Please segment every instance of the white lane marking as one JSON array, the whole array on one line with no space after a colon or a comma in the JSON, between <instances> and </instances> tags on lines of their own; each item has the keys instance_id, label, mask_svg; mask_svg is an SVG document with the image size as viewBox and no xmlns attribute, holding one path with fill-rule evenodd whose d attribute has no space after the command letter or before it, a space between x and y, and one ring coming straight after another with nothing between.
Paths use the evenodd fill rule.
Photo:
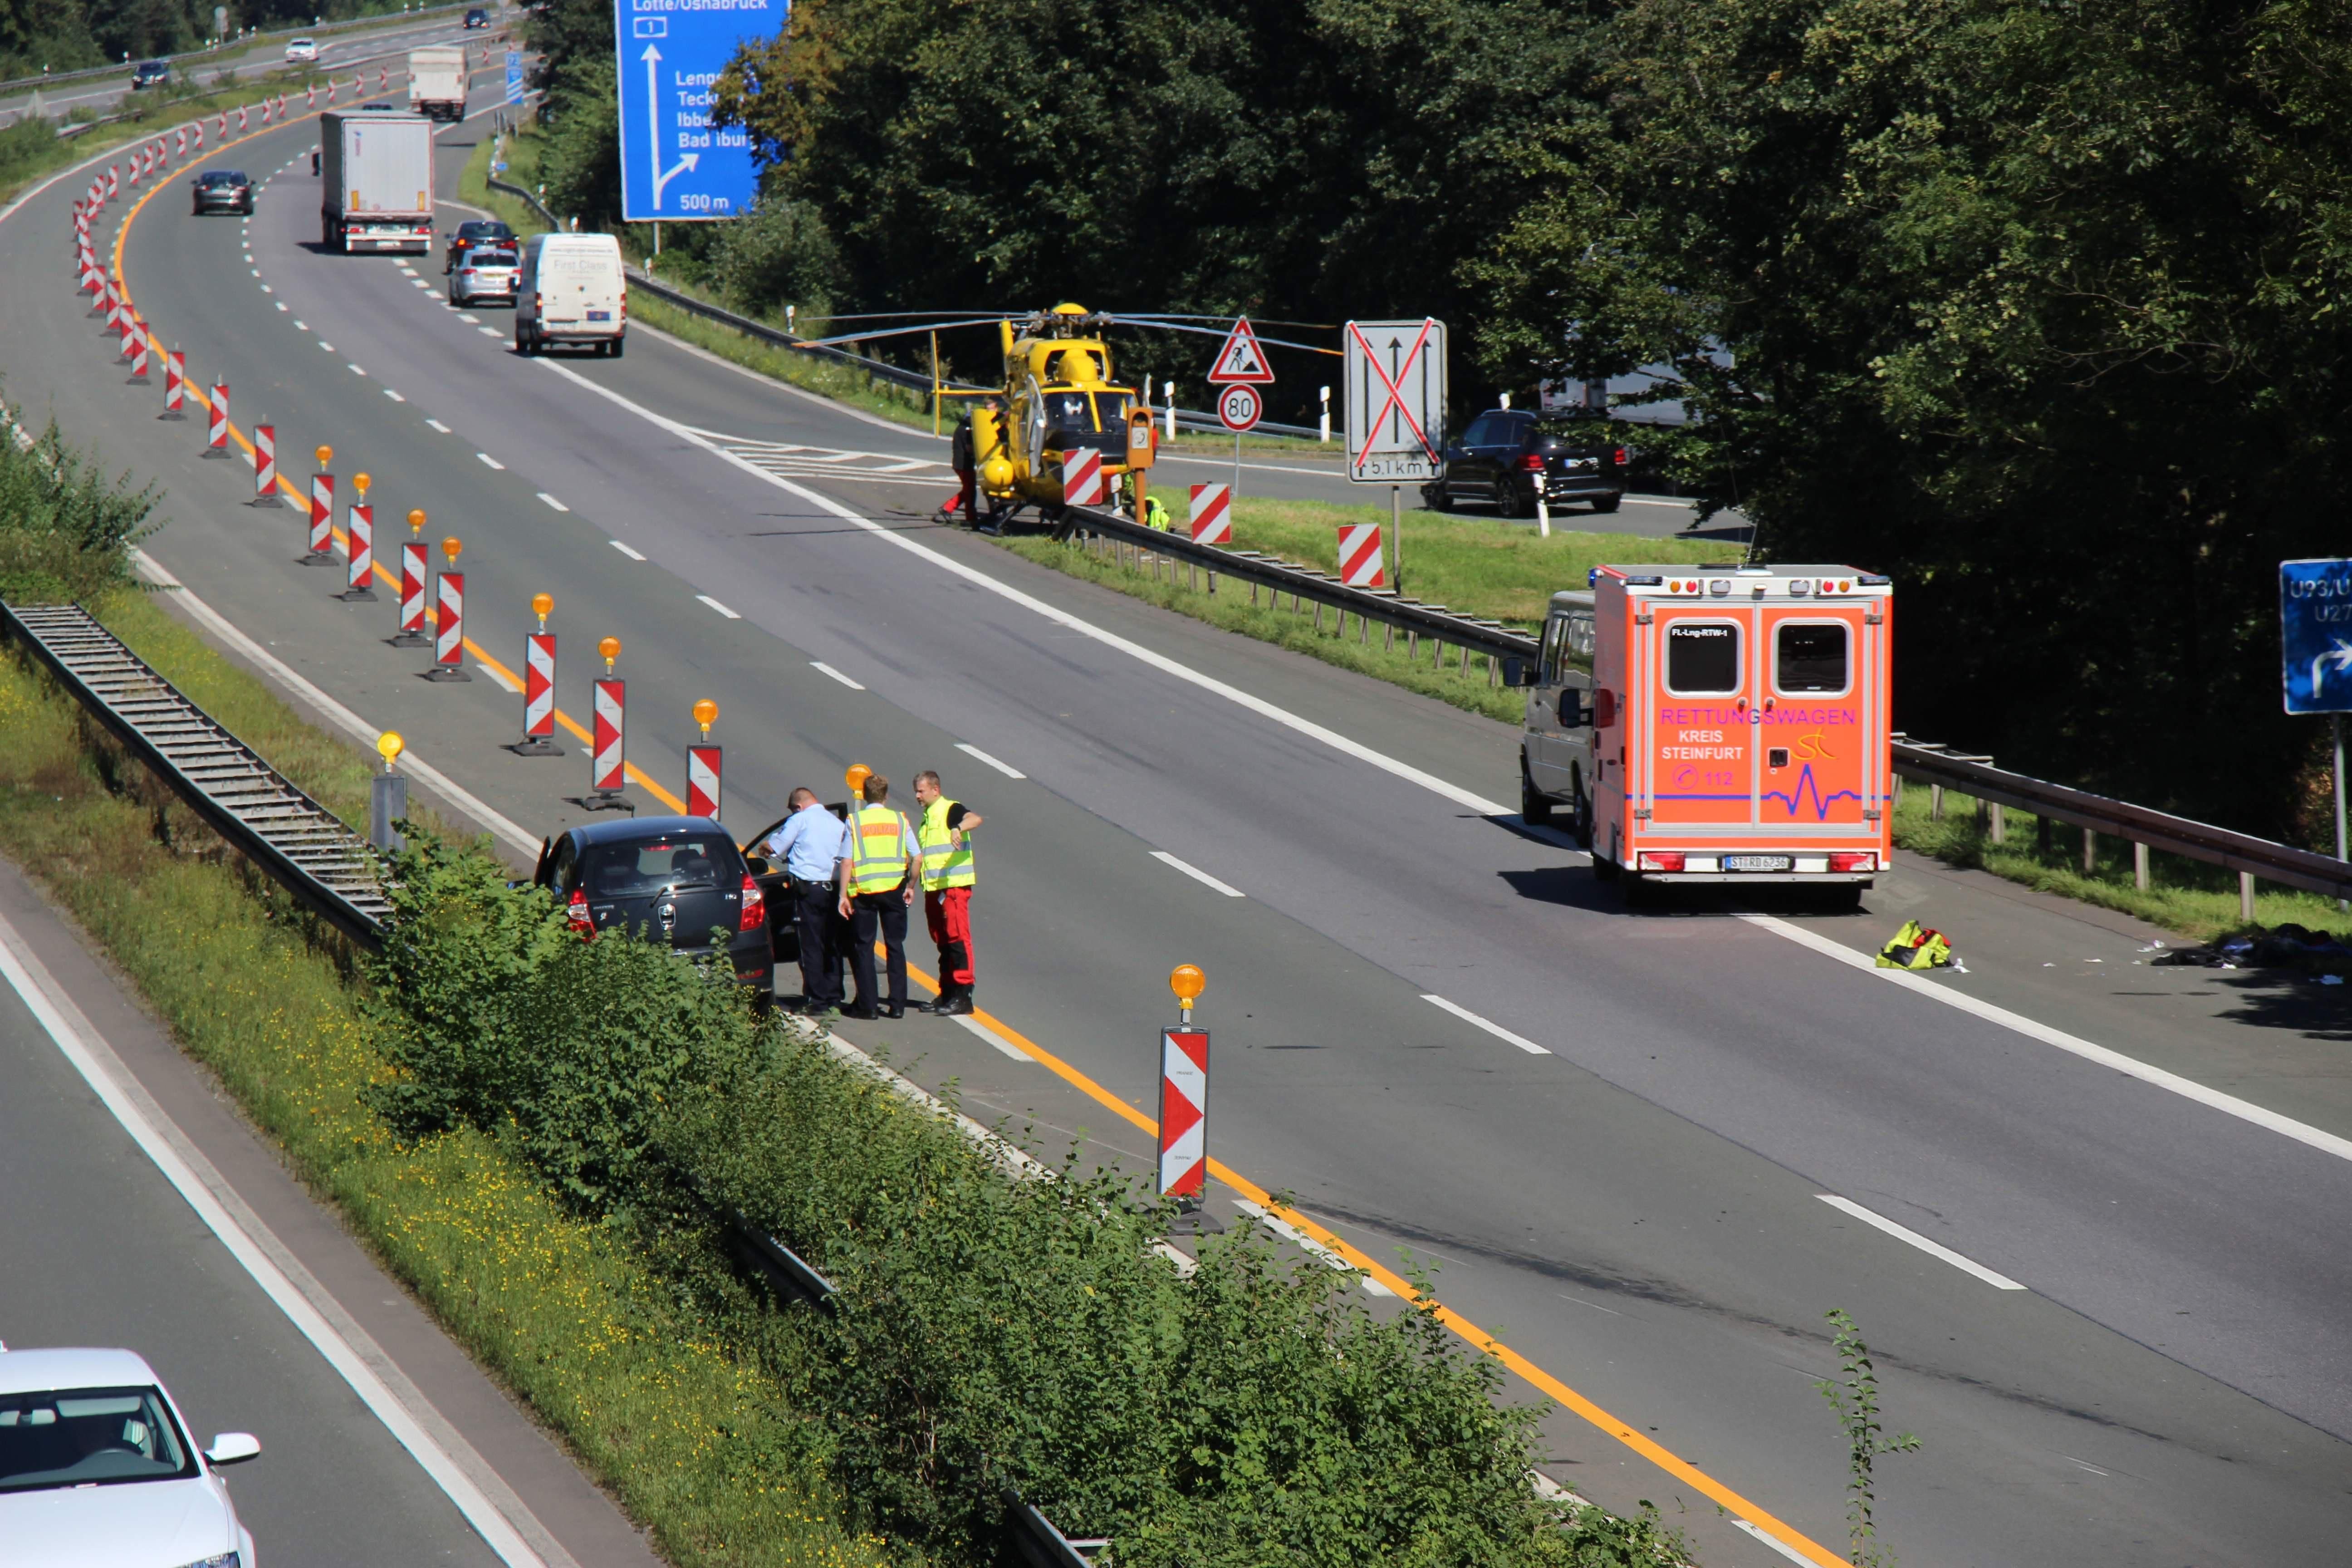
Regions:
<instances>
[{"instance_id":1,"label":"white lane marking","mask_svg":"<svg viewBox=\"0 0 2352 1568\"><path fill-rule=\"evenodd\" d=\"M257 279L262 276L257 268L251 268L251 275Z\"/></svg>"},{"instance_id":2,"label":"white lane marking","mask_svg":"<svg viewBox=\"0 0 2352 1568\"><path fill-rule=\"evenodd\" d=\"M347 366L353 374L364 376L365 373L361 367L354 363L347 363Z\"/></svg>"},{"instance_id":3,"label":"white lane marking","mask_svg":"<svg viewBox=\"0 0 2352 1568\"><path fill-rule=\"evenodd\" d=\"M561 512L567 512L572 510L564 503L547 492L537 492L537 497L551 509Z\"/></svg>"},{"instance_id":4,"label":"white lane marking","mask_svg":"<svg viewBox=\"0 0 2352 1568\"><path fill-rule=\"evenodd\" d=\"M323 351L331 353L334 352L332 345L321 340L318 344Z\"/></svg>"},{"instance_id":5,"label":"white lane marking","mask_svg":"<svg viewBox=\"0 0 2352 1568\"><path fill-rule=\"evenodd\" d=\"M1801 1568L1812 1568L1812 1559L1803 1555L1748 1521L1735 1515L1727 1513L1725 1517L1737 1528L1747 1533L1784 1559L1801 1565Z\"/></svg>"},{"instance_id":6,"label":"white lane marking","mask_svg":"<svg viewBox=\"0 0 2352 1568\"><path fill-rule=\"evenodd\" d=\"M278 311L283 312L287 311L289 308L284 302L278 302L275 307ZM268 291L265 286L265 292Z\"/></svg>"},{"instance_id":7,"label":"white lane marking","mask_svg":"<svg viewBox=\"0 0 2352 1568\"><path fill-rule=\"evenodd\" d=\"M1016 1061L1034 1064L1034 1058L1015 1046L987 1028L970 1016L958 1014L950 1016L956 1023L982 1038L1000 1053Z\"/></svg>"},{"instance_id":8,"label":"white lane marking","mask_svg":"<svg viewBox=\"0 0 2352 1568\"><path fill-rule=\"evenodd\" d=\"M260 290L266 294L274 294L274 288L263 283L260 287ZM278 308L282 310L287 308L280 303Z\"/></svg>"},{"instance_id":9,"label":"white lane marking","mask_svg":"<svg viewBox=\"0 0 2352 1568\"><path fill-rule=\"evenodd\" d=\"M168 589L205 627L364 745L373 748L383 727L370 724L288 666L187 588L142 550L133 550L133 565L152 581ZM541 842L430 764L418 760L414 744L403 753L403 767L451 804L524 855L536 857Z\"/></svg>"},{"instance_id":10,"label":"white lane marking","mask_svg":"<svg viewBox=\"0 0 2352 1568\"><path fill-rule=\"evenodd\" d=\"M812 668L854 690L865 691L867 688L824 661L812 661Z\"/></svg>"},{"instance_id":11,"label":"white lane marking","mask_svg":"<svg viewBox=\"0 0 2352 1568\"><path fill-rule=\"evenodd\" d=\"M1024 779L1026 775L1010 765L976 747L965 742L956 742L956 749L963 752L1006 776L1016 780Z\"/></svg>"},{"instance_id":12,"label":"white lane marking","mask_svg":"<svg viewBox=\"0 0 2352 1568\"><path fill-rule=\"evenodd\" d=\"M646 556L622 542L611 540L612 546L629 559L638 562L643 562L646 560Z\"/></svg>"},{"instance_id":13,"label":"white lane marking","mask_svg":"<svg viewBox=\"0 0 2352 1568\"><path fill-rule=\"evenodd\" d=\"M298 319L293 323L298 330L307 331L310 330L306 323Z\"/></svg>"},{"instance_id":14,"label":"white lane marking","mask_svg":"<svg viewBox=\"0 0 2352 1568\"><path fill-rule=\"evenodd\" d=\"M496 339L503 336L499 329L488 326L483 326L477 329L481 334Z\"/></svg>"},{"instance_id":15,"label":"white lane marking","mask_svg":"<svg viewBox=\"0 0 2352 1568\"><path fill-rule=\"evenodd\" d=\"M1851 951L1825 936L1771 916L1747 914L1738 917L1854 968L2069 1053L2344 1160L2352 1160L2352 1141L2331 1133L2033 1020L1955 988L1935 984L1909 972L1878 968L1871 955Z\"/></svg>"},{"instance_id":16,"label":"white lane marking","mask_svg":"<svg viewBox=\"0 0 2352 1568\"><path fill-rule=\"evenodd\" d=\"M2104 1478L2112 1479L2111 1472L2073 1457L2061 1454L2059 1457L2088 1472Z\"/></svg>"},{"instance_id":17,"label":"white lane marking","mask_svg":"<svg viewBox=\"0 0 2352 1568\"><path fill-rule=\"evenodd\" d=\"M1209 887L1224 896L1236 899L1246 897L1242 891L1165 851L1156 850L1150 852L1153 858Z\"/></svg>"},{"instance_id":18,"label":"white lane marking","mask_svg":"<svg viewBox=\"0 0 2352 1568\"><path fill-rule=\"evenodd\" d=\"M428 417L425 422L429 427L439 433L446 434L451 433L450 428L437 420Z\"/></svg>"},{"instance_id":19,"label":"white lane marking","mask_svg":"<svg viewBox=\"0 0 2352 1568\"><path fill-rule=\"evenodd\" d=\"M479 324L479 318L472 314L461 311L458 318L468 324Z\"/></svg>"},{"instance_id":20,"label":"white lane marking","mask_svg":"<svg viewBox=\"0 0 2352 1568\"><path fill-rule=\"evenodd\" d=\"M394 389L384 388L384 395L387 398L397 403L404 403L406 400L403 395Z\"/></svg>"},{"instance_id":21,"label":"white lane marking","mask_svg":"<svg viewBox=\"0 0 2352 1568\"><path fill-rule=\"evenodd\" d=\"M432 287L428 281L419 278L415 278L412 274L412 282L415 287L421 289L428 289Z\"/></svg>"},{"instance_id":22,"label":"white lane marking","mask_svg":"<svg viewBox=\"0 0 2352 1568\"><path fill-rule=\"evenodd\" d=\"M810 488L764 470L749 458L730 452L688 427L553 362L542 360L536 363L752 475L951 574L1059 625L1124 653L1165 674L1214 694L1350 757L1420 786L1478 815L1499 817L1516 816L1516 808L1489 799L1383 753L1230 684L1202 674L1168 657L1089 622L866 518Z\"/></svg>"},{"instance_id":23,"label":"white lane marking","mask_svg":"<svg viewBox=\"0 0 2352 1568\"><path fill-rule=\"evenodd\" d=\"M471 1467L461 1461L399 1397L362 1349L290 1278L278 1258L299 1264L240 1199L235 1215L224 1197L235 1198L234 1189L143 1089L5 918L0 916L0 973L63 1056L122 1129L264 1294L413 1458L509 1568L545 1568L545 1562L467 1473L470 1468L489 1468L459 1436Z\"/></svg>"},{"instance_id":24,"label":"white lane marking","mask_svg":"<svg viewBox=\"0 0 2352 1568\"><path fill-rule=\"evenodd\" d=\"M512 681L510 678L498 668L490 665L478 660L478 666L495 682L511 693L520 693L522 688Z\"/></svg>"},{"instance_id":25,"label":"white lane marking","mask_svg":"<svg viewBox=\"0 0 2352 1568\"><path fill-rule=\"evenodd\" d=\"M2026 1287L1849 1199L1832 1194L1817 1194L1817 1198L1834 1208L1905 1242L2001 1290L2024 1290Z\"/></svg>"},{"instance_id":26,"label":"white lane marking","mask_svg":"<svg viewBox=\"0 0 2352 1568\"><path fill-rule=\"evenodd\" d=\"M1423 999L1482 1030L1531 1055L1548 1055L1554 1054L1547 1047L1507 1030L1445 998L1433 994L1423 994Z\"/></svg>"},{"instance_id":27,"label":"white lane marking","mask_svg":"<svg viewBox=\"0 0 2352 1568\"><path fill-rule=\"evenodd\" d=\"M1235 1207L1269 1229L1338 1271L1360 1275L1361 1286L1369 1295L1393 1299L1395 1292L1370 1276L1364 1274L1342 1257L1297 1228L1278 1218L1264 1206L1246 1199L1235 1199Z\"/></svg>"},{"instance_id":28,"label":"white lane marking","mask_svg":"<svg viewBox=\"0 0 2352 1568\"><path fill-rule=\"evenodd\" d=\"M698 595L697 599L730 620L741 618L740 615L708 595Z\"/></svg>"},{"instance_id":29,"label":"white lane marking","mask_svg":"<svg viewBox=\"0 0 2352 1568\"><path fill-rule=\"evenodd\" d=\"M478 460L492 469L503 471L506 466L488 454L478 451L476 455Z\"/></svg>"}]
</instances>

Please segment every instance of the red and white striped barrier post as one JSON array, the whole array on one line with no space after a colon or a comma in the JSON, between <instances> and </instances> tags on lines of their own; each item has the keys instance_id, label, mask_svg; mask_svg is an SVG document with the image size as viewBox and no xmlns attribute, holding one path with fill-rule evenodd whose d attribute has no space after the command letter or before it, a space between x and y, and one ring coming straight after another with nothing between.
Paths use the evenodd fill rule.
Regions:
<instances>
[{"instance_id":1,"label":"red and white striped barrier post","mask_svg":"<svg viewBox=\"0 0 2352 1568\"><path fill-rule=\"evenodd\" d=\"M327 83L327 101L331 106L334 102L339 85L333 79L330 78Z\"/></svg>"},{"instance_id":2,"label":"red and white striped barrier post","mask_svg":"<svg viewBox=\"0 0 2352 1568\"><path fill-rule=\"evenodd\" d=\"M83 285L92 295L89 315L93 317L104 316L106 309L106 284L103 273L98 269L93 260L85 272Z\"/></svg>"},{"instance_id":3,"label":"red and white striped barrier post","mask_svg":"<svg viewBox=\"0 0 2352 1568\"><path fill-rule=\"evenodd\" d=\"M530 605L538 619L538 631L526 634L523 738L507 748L519 756L561 756L563 750L553 742L557 638L546 630L546 621L553 606L551 595L543 593L534 595Z\"/></svg>"},{"instance_id":4,"label":"red and white striped barrier post","mask_svg":"<svg viewBox=\"0 0 2352 1568\"><path fill-rule=\"evenodd\" d=\"M167 352L164 357L165 381L165 407L160 418L174 421L184 420L184 405L185 395L184 353L175 348Z\"/></svg>"},{"instance_id":5,"label":"red and white striped barrier post","mask_svg":"<svg viewBox=\"0 0 2352 1568\"><path fill-rule=\"evenodd\" d=\"M316 87L315 83L306 85L305 90L306 101L306 110L316 108Z\"/></svg>"},{"instance_id":6,"label":"red and white striped barrier post","mask_svg":"<svg viewBox=\"0 0 2352 1568\"><path fill-rule=\"evenodd\" d=\"M347 510L347 587L336 597L347 603L373 603L376 597L372 587L374 562L373 552L373 508L365 500L372 480L363 471L353 475L352 483L358 499Z\"/></svg>"},{"instance_id":7,"label":"red and white striped barrier post","mask_svg":"<svg viewBox=\"0 0 2352 1568\"><path fill-rule=\"evenodd\" d=\"M600 640L598 651L606 663L607 675L593 681L593 706L592 782L590 792L577 802L586 809L629 808L624 792L626 780L625 741L625 681L612 673L622 646L618 637L607 637Z\"/></svg>"},{"instance_id":8,"label":"red and white striped barrier post","mask_svg":"<svg viewBox=\"0 0 2352 1568\"><path fill-rule=\"evenodd\" d=\"M139 183L146 160L146 153L142 148L131 160L130 165L130 172L125 182L127 185L135 190Z\"/></svg>"},{"instance_id":9,"label":"red and white striped barrier post","mask_svg":"<svg viewBox=\"0 0 2352 1568\"><path fill-rule=\"evenodd\" d=\"M1381 523L1340 524L1338 529L1338 560L1344 586L1376 589L1386 586Z\"/></svg>"},{"instance_id":10,"label":"red and white striped barrier post","mask_svg":"<svg viewBox=\"0 0 2352 1568\"><path fill-rule=\"evenodd\" d=\"M100 329L103 333L110 335L119 333L121 329L121 307L110 278L102 278L103 290L101 297L106 324Z\"/></svg>"},{"instance_id":11,"label":"red and white striped barrier post","mask_svg":"<svg viewBox=\"0 0 2352 1568\"><path fill-rule=\"evenodd\" d=\"M722 747L709 742L709 729L719 714L719 705L709 698L698 700L691 711L700 730L701 741L687 748L687 815L718 819L720 815L722 767Z\"/></svg>"},{"instance_id":12,"label":"red and white striped barrier post","mask_svg":"<svg viewBox=\"0 0 2352 1568\"><path fill-rule=\"evenodd\" d=\"M135 360L136 346L140 342L135 314L126 303L119 315L120 338L117 356L126 361Z\"/></svg>"},{"instance_id":13,"label":"red and white striped barrier post","mask_svg":"<svg viewBox=\"0 0 2352 1568\"><path fill-rule=\"evenodd\" d=\"M400 567L399 628L390 646L400 647L429 646L430 639L425 632L427 553L420 534L427 518L423 509L413 509L406 516L413 536L400 545Z\"/></svg>"},{"instance_id":14,"label":"red and white striped barrier post","mask_svg":"<svg viewBox=\"0 0 2352 1568\"><path fill-rule=\"evenodd\" d=\"M1066 505L1100 505L1105 496L1100 451L1090 447L1073 449L1065 453L1062 467L1064 499Z\"/></svg>"},{"instance_id":15,"label":"red and white striped barrier post","mask_svg":"<svg viewBox=\"0 0 2352 1568\"><path fill-rule=\"evenodd\" d=\"M131 363L131 374L126 379L129 384L145 386L152 384L149 374L150 344L143 328L134 327L126 342Z\"/></svg>"},{"instance_id":16,"label":"red and white striped barrier post","mask_svg":"<svg viewBox=\"0 0 2352 1568\"><path fill-rule=\"evenodd\" d=\"M379 76L379 91L388 90L389 77L388 67L380 66Z\"/></svg>"},{"instance_id":17,"label":"red and white striped barrier post","mask_svg":"<svg viewBox=\"0 0 2352 1568\"><path fill-rule=\"evenodd\" d=\"M321 444L313 453L319 465L310 485L309 500L307 552L299 563L311 565L332 565L335 562L332 545L334 479L327 466L332 459L332 447Z\"/></svg>"},{"instance_id":18,"label":"red and white striped barrier post","mask_svg":"<svg viewBox=\"0 0 2352 1568\"><path fill-rule=\"evenodd\" d=\"M184 157L188 145L188 128L184 125L177 129L175 139L175 155Z\"/></svg>"},{"instance_id":19,"label":"red and white striped barrier post","mask_svg":"<svg viewBox=\"0 0 2352 1568\"><path fill-rule=\"evenodd\" d=\"M241 133L249 130L248 110L246 106L241 105L237 107L238 129Z\"/></svg>"},{"instance_id":20,"label":"red and white striped barrier post","mask_svg":"<svg viewBox=\"0 0 2352 1568\"><path fill-rule=\"evenodd\" d=\"M208 416L207 444L202 457L210 459L226 459L229 458L228 437L230 390L226 384L216 384L212 386Z\"/></svg>"},{"instance_id":21,"label":"red and white striped barrier post","mask_svg":"<svg viewBox=\"0 0 2352 1568\"><path fill-rule=\"evenodd\" d=\"M1230 510L1231 486L1221 483L1196 483L1190 486L1190 520L1192 537L1194 542L1204 544L1230 544L1232 541Z\"/></svg>"},{"instance_id":22,"label":"red and white striped barrier post","mask_svg":"<svg viewBox=\"0 0 2352 1568\"><path fill-rule=\"evenodd\" d=\"M1186 963L1172 973L1169 982L1181 1006L1182 1024L1160 1030L1160 1069L1157 1188L1163 1198L1172 1199L1178 1213L1169 1228L1173 1233L1221 1229L1213 1218L1199 1212L1206 1178L1206 1112L1209 1086L1209 1032L1191 1025L1192 1005L1206 983L1199 968Z\"/></svg>"},{"instance_id":23,"label":"red and white striped barrier post","mask_svg":"<svg viewBox=\"0 0 2352 1568\"><path fill-rule=\"evenodd\" d=\"M426 675L429 679L444 682L467 682L472 678L463 666L465 635L463 626L465 576L453 569L463 548L461 540L450 535L440 542L446 563L436 577L435 601L436 622L433 667Z\"/></svg>"},{"instance_id":24,"label":"red and white striped barrier post","mask_svg":"<svg viewBox=\"0 0 2352 1568\"><path fill-rule=\"evenodd\" d=\"M286 117L287 110L286 99L284 93L280 92L275 100L278 119L282 122Z\"/></svg>"},{"instance_id":25,"label":"red and white striped barrier post","mask_svg":"<svg viewBox=\"0 0 2352 1568\"><path fill-rule=\"evenodd\" d=\"M115 165L110 164L106 173L107 188L106 196L110 202L119 195L120 187L118 170Z\"/></svg>"},{"instance_id":26,"label":"red and white striped barrier post","mask_svg":"<svg viewBox=\"0 0 2352 1568\"><path fill-rule=\"evenodd\" d=\"M252 505L263 508L276 508L282 505L278 492L277 471L274 450L274 426L257 423L254 428L256 495Z\"/></svg>"}]
</instances>

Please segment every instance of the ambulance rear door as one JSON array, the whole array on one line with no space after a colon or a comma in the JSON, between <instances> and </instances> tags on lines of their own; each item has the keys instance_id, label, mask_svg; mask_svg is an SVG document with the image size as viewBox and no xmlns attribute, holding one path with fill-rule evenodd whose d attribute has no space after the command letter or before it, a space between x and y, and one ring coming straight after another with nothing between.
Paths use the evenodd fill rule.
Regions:
<instances>
[{"instance_id":1,"label":"ambulance rear door","mask_svg":"<svg viewBox=\"0 0 2352 1568\"><path fill-rule=\"evenodd\" d=\"M1757 645L1759 610L1749 602L1650 599L1633 627L1640 651L1637 678L1651 688L1646 700L1629 703L1629 747L1649 763L1633 775L1637 792L1633 813L1645 842L1684 842L1729 835L1747 837L1757 821L1759 765L1750 714L1759 694Z\"/></svg>"},{"instance_id":2,"label":"ambulance rear door","mask_svg":"<svg viewBox=\"0 0 2352 1568\"><path fill-rule=\"evenodd\" d=\"M1881 602L1798 599L1759 605L1759 636L1755 646L1759 765L1758 824L1776 838L1854 840L1878 837L1885 784L1884 641L1872 616Z\"/></svg>"}]
</instances>

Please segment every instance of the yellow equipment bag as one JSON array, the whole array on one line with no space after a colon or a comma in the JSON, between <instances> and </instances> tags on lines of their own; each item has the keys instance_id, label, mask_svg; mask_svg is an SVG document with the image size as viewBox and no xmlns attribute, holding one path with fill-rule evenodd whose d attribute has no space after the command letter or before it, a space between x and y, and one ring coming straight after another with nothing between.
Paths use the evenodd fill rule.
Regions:
<instances>
[{"instance_id":1,"label":"yellow equipment bag","mask_svg":"<svg viewBox=\"0 0 2352 1568\"><path fill-rule=\"evenodd\" d=\"M1881 967L1917 970L1950 965L1953 959L1951 945L1942 933L1910 919L1905 922L1893 938L1877 954L1875 962Z\"/></svg>"}]
</instances>

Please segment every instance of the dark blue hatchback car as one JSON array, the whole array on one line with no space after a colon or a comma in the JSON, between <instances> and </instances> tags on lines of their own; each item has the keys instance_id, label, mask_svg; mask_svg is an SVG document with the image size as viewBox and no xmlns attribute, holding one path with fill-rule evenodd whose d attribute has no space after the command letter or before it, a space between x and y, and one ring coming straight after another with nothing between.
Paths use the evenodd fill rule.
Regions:
<instances>
[{"instance_id":1,"label":"dark blue hatchback car","mask_svg":"<svg viewBox=\"0 0 2352 1568\"><path fill-rule=\"evenodd\" d=\"M739 848L718 821L706 817L659 816L577 826L544 841L532 883L548 889L568 909L571 925L584 935L622 927L698 958L714 955L713 929L724 933L738 982L757 991L763 1004L772 997L774 960L763 893Z\"/></svg>"}]
</instances>

